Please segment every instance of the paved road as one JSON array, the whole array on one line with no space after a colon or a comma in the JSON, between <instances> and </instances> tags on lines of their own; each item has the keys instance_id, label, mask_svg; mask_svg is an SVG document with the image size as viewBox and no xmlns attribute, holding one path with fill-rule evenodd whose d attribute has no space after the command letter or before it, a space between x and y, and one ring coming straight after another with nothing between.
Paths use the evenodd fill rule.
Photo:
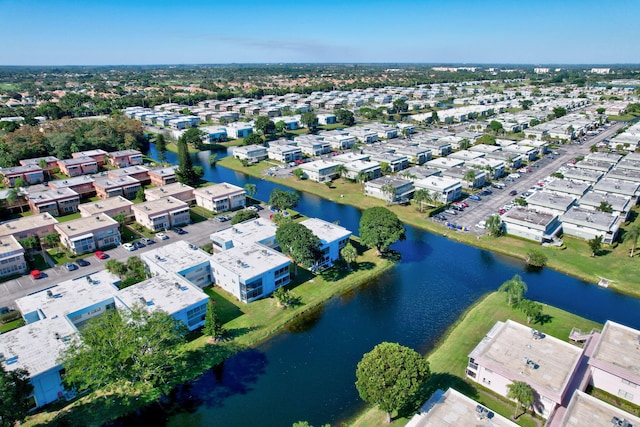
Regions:
<instances>
[{"instance_id":1,"label":"paved road","mask_svg":"<svg viewBox=\"0 0 640 427\"><path fill-rule=\"evenodd\" d=\"M90 262L91 266L81 267L73 271L68 271L62 266L58 266L43 271L44 277L36 280L27 275L16 279L0 283L0 307L13 306L15 299L49 288L61 282L91 274L103 269L106 261L99 259L94 256L90 256L85 259ZM170 231L166 233L169 237L166 241L155 238L155 243L134 251L129 251L121 246L105 251L109 256L109 258L124 261L131 256L138 255L150 250L169 244L178 240L184 240L199 246L210 242L210 233L231 227L231 222L221 222L212 219L181 227L188 233L183 235ZM262 217L268 217L270 213L266 208L259 212Z\"/></svg>"},{"instance_id":2,"label":"paved road","mask_svg":"<svg viewBox=\"0 0 640 427\"><path fill-rule=\"evenodd\" d=\"M513 202L513 200L545 178L576 157L585 156L589 154L591 146L613 136L617 130L625 125L621 123L617 123L595 136L590 137L582 144L566 144L555 150L558 154L552 159L544 157L529 166L533 172L529 173L522 173L520 178L509 181L505 179L500 180L507 186L503 189L491 188L492 194L487 196L482 196L482 201L465 200L470 207L454 216L444 213L448 221L467 228L469 232L480 235L486 231L476 226L478 222L485 220L491 215L496 213L503 206ZM509 194L513 190L517 191L517 195L513 196ZM437 222L443 222L436 219L432 219Z\"/></svg>"}]
</instances>

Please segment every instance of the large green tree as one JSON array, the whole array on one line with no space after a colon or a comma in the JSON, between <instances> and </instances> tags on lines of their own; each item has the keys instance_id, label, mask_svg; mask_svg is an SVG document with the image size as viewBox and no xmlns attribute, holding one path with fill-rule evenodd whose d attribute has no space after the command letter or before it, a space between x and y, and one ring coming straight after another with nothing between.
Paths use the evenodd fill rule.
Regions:
<instances>
[{"instance_id":1,"label":"large green tree","mask_svg":"<svg viewBox=\"0 0 640 427\"><path fill-rule=\"evenodd\" d=\"M166 151L167 149L164 134L160 133L156 135L156 138L155 147L158 154L158 158L160 162L165 162L166 158Z\"/></svg>"},{"instance_id":2,"label":"large green tree","mask_svg":"<svg viewBox=\"0 0 640 427\"><path fill-rule=\"evenodd\" d=\"M506 293L508 305L511 306L518 303L523 297L527 290L527 286L520 276L516 274L510 279L506 281L499 287L498 291Z\"/></svg>"},{"instance_id":3,"label":"large green tree","mask_svg":"<svg viewBox=\"0 0 640 427\"><path fill-rule=\"evenodd\" d=\"M387 423L391 422L391 413L399 410L406 406L418 391L423 383L429 379L430 375L429 363L424 357L412 349L400 345L396 343L383 342L379 344L370 352L365 354L357 366L356 375L357 380L355 384L361 398L367 402L376 405L387 414Z\"/></svg>"},{"instance_id":4,"label":"large green tree","mask_svg":"<svg viewBox=\"0 0 640 427\"><path fill-rule=\"evenodd\" d=\"M299 195L292 191L288 191L277 188L270 193L269 204L274 208L278 210L284 210L292 208L296 206L299 200Z\"/></svg>"},{"instance_id":5,"label":"large green tree","mask_svg":"<svg viewBox=\"0 0 640 427\"><path fill-rule=\"evenodd\" d=\"M216 301L210 301L207 305L207 311L205 317L205 324L203 328L203 333L216 341L220 339L226 334L226 330L223 324L218 315L217 310Z\"/></svg>"},{"instance_id":6,"label":"large green tree","mask_svg":"<svg viewBox=\"0 0 640 427\"><path fill-rule=\"evenodd\" d=\"M79 391L91 389L125 396L133 392L146 392L154 390L161 393L168 392L185 367L180 348L185 339L187 329L183 322L160 310L149 311L141 305L135 305L130 311L113 309L88 321L81 331L81 335L72 341L61 357L61 362L66 372L63 380L68 387L76 387Z\"/></svg>"},{"instance_id":7,"label":"large green tree","mask_svg":"<svg viewBox=\"0 0 640 427\"><path fill-rule=\"evenodd\" d=\"M276 240L280 247L282 252L291 257L295 265L299 264L306 268L310 268L320 259L321 255L319 250L320 242L319 238L313 234L311 230L297 222L288 220L280 222L276 231Z\"/></svg>"},{"instance_id":8,"label":"large green tree","mask_svg":"<svg viewBox=\"0 0 640 427\"><path fill-rule=\"evenodd\" d=\"M263 145L264 143L264 139L259 135L255 133L253 133L245 137L243 141L243 145Z\"/></svg>"},{"instance_id":9,"label":"large green tree","mask_svg":"<svg viewBox=\"0 0 640 427\"><path fill-rule=\"evenodd\" d=\"M254 218L258 218L259 214L252 210L246 209L240 211L235 214L231 220L231 224L234 225Z\"/></svg>"},{"instance_id":10,"label":"large green tree","mask_svg":"<svg viewBox=\"0 0 640 427\"><path fill-rule=\"evenodd\" d=\"M391 244L395 243L396 241L405 239L406 231L396 214L383 207L373 207L365 210L362 215L359 226L359 232L362 243L371 248L375 247L378 254L386 252Z\"/></svg>"},{"instance_id":11,"label":"large green tree","mask_svg":"<svg viewBox=\"0 0 640 427\"><path fill-rule=\"evenodd\" d=\"M254 124L254 128L260 133L265 136L272 133L276 131L275 123L267 116L260 116L256 118Z\"/></svg>"},{"instance_id":12,"label":"large green tree","mask_svg":"<svg viewBox=\"0 0 640 427\"><path fill-rule=\"evenodd\" d=\"M192 184L198 181L198 177L194 170L193 164L189 152L187 142L182 138L180 138L177 143L178 151L178 167L176 171L176 176L179 182L186 184Z\"/></svg>"},{"instance_id":13,"label":"large green tree","mask_svg":"<svg viewBox=\"0 0 640 427\"><path fill-rule=\"evenodd\" d=\"M33 387L30 381L28 371L19 368L14 370L6 371L4 365L0 363L0 427L14 427L16 423L22 421L26 416L30 408L29 398L33 391Z\"/></svg>"},{"instance_id":14,"label":"large green tree","mask_svg":"<svg viewBox=\"0 0 640 427\"><path fill-rule=\"evenodd\" d=\"M339 109L334 112L337 121L345 125L346 126L351 126L355 123L355 119L354 115L351 111L344 109Z\"/></svg>"},{"instance_id":15,"label":"large green tree","mask_svg":"<svg viewBox=\"0 0 640 427\"><path fill-rule=\"evenodd\" d=\"M517 420L518 416L517 413L519 407L522 406L523 408L523 413L519 415L525 414L527 408L531 407L535 402L535 396L533 388L525 382L521 381L515 381L507 386L507 398L515 400L519 403L518 404L515 409L514 416Z\"/></svg>"},{"instance_id":16,"label":"large green tree","mask_svg":"<svg viewBox=\"0 0 640 427\"><path fill-rule=\"evenodd\" d=\"M300 120L302 124L308 128L310 132L314 132L318 125L318 118L316 114L312 112L306 112L301 115L301 119Z\"/></svg>"},{"instance_id":17,"label":"large green tree","mask_svg":"<svg viewBox=\"0 0 640 427\"><path fill-rule=\"evenodd\" d=\"M190 128L183 133L178 140L182 140L188 144L186 145L191 145L198 150L204 150L204 141L206 133L200 129L196 128Z\"/></svg>"}]
</instances>

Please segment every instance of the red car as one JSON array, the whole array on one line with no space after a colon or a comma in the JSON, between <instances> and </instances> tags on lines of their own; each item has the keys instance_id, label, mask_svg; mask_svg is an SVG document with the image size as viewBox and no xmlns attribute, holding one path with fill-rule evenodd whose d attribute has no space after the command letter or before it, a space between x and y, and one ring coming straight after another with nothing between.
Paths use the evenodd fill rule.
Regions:
<instances>
[{"instance_id":1,"label":"red car","mask_svg":"<svg viewBox=\"0 0 640 427\"><path fill-rule=\"evenodd\" d=\"M506 213L507 212L503 209L499 209L498 212L501 216L502 215Z\"/></svg>"},{"instance_id":2,"label":"red car","mask_svg":"<svg viewBox=\"0 0 640 427\"><path fill-rule=\"evenodd\" d=\"M42 273L38 270L32 270L30 273L31 277L34 279L38 279L42 278Z\"/></svg>"},{"instance_id":3,"label":"red car","mask_svg":"<svg viewBox=\"0 0 640 427\"><path fill-rule=\"evenodd\" d=\"M96 251L94 254L97 258L102 259L107 259L109 257L108 254L107 254L102 251Z\"/></svg>"}]
</instances>

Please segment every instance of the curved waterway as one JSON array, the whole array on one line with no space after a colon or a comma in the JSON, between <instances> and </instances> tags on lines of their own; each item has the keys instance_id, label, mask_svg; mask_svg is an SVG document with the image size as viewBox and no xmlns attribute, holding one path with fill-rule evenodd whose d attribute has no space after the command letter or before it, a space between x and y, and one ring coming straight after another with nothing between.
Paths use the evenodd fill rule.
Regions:
<instances>
[{"instance_id":1,"label":"curved waterway","mask_svg":"<svg viewBox=\"0 0 640 427\"><path fill-rule=\"evenodd\" d=\"M354 386L356 365L363 355L382 341L397 342L425 354L459 315L482 295L495 289L515 274L520 274L528 285L527 297L602 323L609 319L640 329L640 301L548 269L530 273L521 261L462 244L413 227L407 227L407 239L392 246L403 258L392 270L375 280L336 298L290 325L286 330L256 348L238 354L177 390L174 401L183 411L168 416L156 408L119 421L118 425L214 426L291 426L295 421L305 420L316 426L329 423L335 426L355 415L364 406ZM304 215L335 221L357 233L360 213L356 208L338 204L307 194L302 194L298 209ZM217 166L212 169L208 164L209 153L194 154L194 164L205 167L205 179L216 182L227 181L240 186L250 182L257 185L257 198L267 200L272 189L284 187ZM168 153L169 161L176 162L175 154Z\"/></svg>"}]
</instances>

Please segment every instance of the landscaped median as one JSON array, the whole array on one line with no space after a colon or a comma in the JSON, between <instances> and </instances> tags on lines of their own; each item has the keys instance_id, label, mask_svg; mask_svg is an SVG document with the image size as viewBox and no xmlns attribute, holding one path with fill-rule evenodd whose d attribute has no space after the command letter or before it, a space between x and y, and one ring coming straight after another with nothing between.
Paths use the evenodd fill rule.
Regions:
<instances>
[{"instance_id":1,"label":"landscaped median","mask_svg":"<svg viewBox=\"0 0 640 427\"><path fill-rule=\"evenodd\" d=\"M447 331L428 355L432 375L427 385L427 392L431 393L438 389L445 390L452 387L498 413L508 418L514 414L514 407L511 402L465 379L465 370L468 363L468 355L482 339L496 322L510 319L523 324L527 324L526 316L519 310L507 305L505 294L494 292L482 298L465 312ZM531 325L546 334L567 341L572 328L576 327L582 330L602 329L602 325L548 305L544 305L543 314L551 320L543 324ZM397 418L390 424L386 424L386 414L376 408L370 408L357 416L349 425L353 427L396 426L404 426L409 418ZM536 426L540 424L528 415L518 417L518 424L525 426Z\"/></svg>"},{"instance_id":2,"label":"landscaped median","mask_svg":"<svg viewBox=\"0 0 640 427\"><path fill-rule=\"evenodd\" d=\"M640 250L636 251L634 258L628 257L632 242L623 242L616 245L604 248L598 256L593 257L586 241L570 237L563 237L565 244L563 249L552 247L543 247L538 243L508 236L492 237L487 234L480 236L467 232L452 230L434 221L427 219L428 213L419 212L415 206L394 205L387 207L392 211L406 224L446 236L451 239L480 248L525 260L528 252L535 249L546 255L548 267L591 283L597 283L602 277L611 280L610 288L635 297L640 297L640 286L636 279L640 274ZM264 162L244 168L239 161L232 157L227 157L219 161L219 165L318 196L336 203L347 204L362 209L377 206L384 206L385 202L379 199L365 196L362 185L343 178L334 180L328 190L327 185L305 180L300 180L292 176L288 178L276 178L262 173L271 166ZM640 224L640 216L636 206L631 214L632 221L623 227L622 232L632 224Z\"/></svg>"},{"instance_id":3,"label":"landscaped median","mask_svg":"<svg viewBox=\"0 0 640 427\"><path fill-rule=\"evenodd\" d=\"M274 298L266 298L247 304L240 303L232 296L219 288L210 288L204 289L215 302L218 315L228 332L226 339L216 344L208 344L208 337L196 335L182 348L187 362L178 384L191 380L235 353L257 345L282 330L289 322L306 313L333 297L368 282L393 267L393 261L376 257L375 250L366 250L352 237L351 244L358 249L358 258L356 263L352 263L352 272L340 263L335 267L317 275L298 267L298 274L287 287L300 300L299 304L285 309L279 308ZM71 425L98 426L153 403L160 395L144 395L133 396L123 399L117 399L99 392L87 395L66 406L52 404L44 411L28 418L24 425L32 426L59 422Z\"/></svg>"}]
</instances>

